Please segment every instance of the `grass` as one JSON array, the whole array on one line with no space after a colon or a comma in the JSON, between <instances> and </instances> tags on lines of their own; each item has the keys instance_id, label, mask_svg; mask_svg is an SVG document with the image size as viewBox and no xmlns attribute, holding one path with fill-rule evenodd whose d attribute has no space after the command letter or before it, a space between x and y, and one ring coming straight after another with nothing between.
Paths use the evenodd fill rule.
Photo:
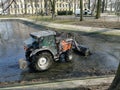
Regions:
<instances>
[{"instance_id":1,"label":"grass","mask_svg":"<svg viewBox=\"0 0 120 90\"><path fill-rule=\"evenodd\" d=\"M56 23L65 24L69 24L83 26L95 27L110 28L119 29L120 28L120 24L117 22L110 22L104 21L100 19L94 19L92 16L91 19L88 19L89 17L88 18L84 17L84 21L81 21L80 23L79 18L68 18L70 17L74 17L72 16L71 16L67 15L69 16L64 16L62 17L61 15L60 19L58 15L55 19L56 20L52 20L52 17L50 16L42 16L38 15L40 16L34 15L17 15L19 16L11 15L0 15L0 18L17 18L15 17L22 18L26 18L31 19L37 21L42 21Z\"/></svg>"},{"instance_id":2,"label":"grass","mask_svg":"<svg viewBox=\"0 0 120 90\"><path fill-rule=\"evenodd\" d=\"M17 16L13 15L0 15L0 18L17 18L15 17L22 18L26 18L31 19L37 21L42 21L49 22L58 23L67 24L71 24L77 21L69 19L63 19L65 18L59 19L55 18L55 21L54 19L53 21L51 16L39 16L35 15L37 16L33 15L35 16L29 15L21 15Z\"/></svg>"},{"instance_id":3,"label":"grass","mask_svg":"<svg viewBox=\"0 0 120 90\"><path fill-rule=\"evenodd\" d=\"M52 16L28 16L30 17L26 17L26 18L39 21L43 21L52 22L53 21L51 17Z\"/></svg>"},{"instance_id":4,"label":"grass","mask_svg":"<svg viewBox=\"0 0 120 90\"><path fill-rule=\"evenodd\" d=\"M0 18L12 18L19 17L23 17L23 15L16 16L14 15L0 15Z\"/></svg>"},{"instance_id":5,"label":"grass","mask_svg":"<svg viewBox=\"0 0 120 90\"><path fill-rule=\"evenodd\" d=\"M44 21L56 23L61 23L65 24L70 23L75 21L72 20L68 20L64 19L58 20L59 19L52 20L52 17L50 16L30 16L26 18L38 21Z\"/></svg>"}]
</instances>

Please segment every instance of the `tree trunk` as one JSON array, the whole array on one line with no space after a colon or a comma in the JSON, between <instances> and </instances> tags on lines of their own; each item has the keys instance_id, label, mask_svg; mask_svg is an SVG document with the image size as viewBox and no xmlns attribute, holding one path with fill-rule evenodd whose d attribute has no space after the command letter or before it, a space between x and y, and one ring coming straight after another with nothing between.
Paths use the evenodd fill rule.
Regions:
<instances>
[{"instance_id":1,"label":"tree trunk","mask_svg":"<svg viewBox=\"0 0 120 90\"><path fill-rule=\"evenodd\" d=\"M102 13L104 13L105 7L105 0L103 0L102 3Z\"/></svg>"},{"instance_id":2,"label":"tree trunk","mask_svg":"<svg viewBox=\"0 0 120 90\"><path fill-rule=\"evenodd\" d=\"M109 89L110 90L120 90L120 62L118 68L118 69L115 77Z\"/></svg>"},{"instance_id":3,"label":"tree trunk","mask_svg":"<svg viewBox=\"0 0 120 90\"><path fill-rule=\"evenodd\" d=\"M76 10L77 9L76 6L76 0L74 0L74 15Z\"/></svg>"},{"instance_id":4,"label":"tree trunk","mask_svg":"<svg viewBox=\"0 0 120 90\"><path fill-rule=\"evenodd\" d=\"M111 2L110 9L111 14L112 12L112 7L113 9L112 2L111 0L109 1Z\"/></svg>"},{"instance_id":5,"label":"tree trunk","mask_svg":"<svg viewBox=\"0 0 120 90\"><path fill-rule=\"evenodd\" d=\"M69 11L71 11L71 4L74 2L71 0L67 3L69 3Z\"/></svg>"},{"instance_id":6,"label":"tree trunk","mask_svg":"<svg viewBox=\"0 0 120 90\"><path fill-rule=\"evenodd\" d=\"M108 1L109 0L106 0L105 5L105 11L107 11Z\"/></svg>"},{"instance_id":7,"label":"tree trunk","mask_svg":"<svg viewBox=\"0 0 120 90\"><path fill-rule=\"evenodd\" d=\"M96 7L96 0L93 2L92 9L91 8L92 16L94 12Z\"/></svg>"},{"instance_id":8,"label":"tree trunk","mask_svg":"<svg viewBox=\"0 0 120 90\"><path fill-rule=\"evenodd\" d=\"M44 0L45 4L45 14L48 15L48 6L47 1L49 0Z\"/></svg>"},{"instance_id":9,"label":"tree trunk","mask_svg":"<svg viewBox=\"0 0 120 90\"><path fill-rule=\"evenodd\" d=\"M83 0L80 0L80 21L83 21Z\"/></svg>"},{"instance_id":10,"label":"tree trunk","mask_svg":"<svg viewBox=\"0 0 120 90\"><path fill-rule=\"evenodd\" d=\"M26 15L27 13L27 0L24 0L24 4L25 8L24 6L25 12Z\"/></svg>"},{"instance_id":11,"label":"tree trunk","mask_svg":"<svg viewBox=\"0 0 120 90\"><path fill-rule=\"evenodd\" d=\"M71 2L69 2L69 12L71 9Z\"/></svg>"},{"instance_id":12,"label":"tree trunk","mask_svg":"<svg viewBox=\"0 0 120 90\"><path fill-rule=\"evenodd\" d=\"M35 14L38 15L38 11L37 8L38 10L37 5L38 1L36 0L35 1Z\"/></svg>"},{"instance_id":13,"label":"tree trunk","mask_svg":"<svg viewBox=\"0 0 120 90\"><path fill-rule=\"evenodd\" d=\"M90 1L91 0L88 0L88 9L90 9L90 3L91 5Z\"/></svg>"},{"instance_id":14,"label":"tree trunk","mask_svg":"<svg viewBox=\"0 0 120 90\"><path fill-rule=\"evenodd\" d=\"M55 18L55 0L53 0L53 8L52 17L53 21Z\"/></svg>"},{"instance_id":15,"label":"tree trunk","mask_svg":"<svg viewBox=\"0 0 120 90\"><path fill-rule=\"evenodd\" d=\"M33 0L30 0L30 2L32 10L32 16L33 14Z\"/></svg>"},{"instance_id":16,"label":"tree trunk","mask_svg":"<svg viewBox=\"0 0 120 90\"><path fill-rule=\"evenodd\" d=\"M52 18L54 21L55 17L55 0L50 0L51 5L52 9Z\"/></svg>"},{"instance_id":17,"label":"tree trunk","mask_svg":"<svg viewBox=\"0 0 120 90\"><path fill-rule=\"evenodd\" d=\"M101 0L98 0L97 4L97 8L96 19L99 19L100 18L101 6Z\"/></svg>"},{"instance_id":18,"label":"tree trunk","mask_svg":"<svg viewBox=\"0 0 120 90\"><path fill-rule=\"evenodd\" d=\"M120 10L120 1L118 0L116 0L115 5L115 12L117 16L118 14L118 20L119 22Z\"/></svg>"}]
</instances>

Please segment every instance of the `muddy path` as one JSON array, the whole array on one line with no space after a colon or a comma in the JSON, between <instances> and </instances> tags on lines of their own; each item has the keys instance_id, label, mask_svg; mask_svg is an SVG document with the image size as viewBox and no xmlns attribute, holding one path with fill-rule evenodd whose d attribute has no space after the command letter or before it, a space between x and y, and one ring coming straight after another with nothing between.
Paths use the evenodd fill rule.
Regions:
<instances>
[{"instance_id":1,"label":"muddy path","mask_svg":"<svg viewBox=\"0 0 120 90\"><path fill-rule=\"evenodd\" d=\"M110 41L109 42L109 38L106 39L102 38L103 37L92 36L88 34L84 34L80 32L72 32L72 35L74 35L76 40L81 44L86 46L89 47L92 53L92 55L88 57L84 57L79 55L79 53L73 53L74 55L74 59L73 61L69 63L64 62L55 62L51 68L47 71L41 72L34 72L30 70L26 69L28 70L23 71L19 69L18 61L20 58L24 58L23 41L27 38L29 37L29 33L41 30L44 30L44 27L40 26L36 26L28 23L19 22L15 21L1 21L0 24L0 69L0 83L5 82L32 81L42 81L40 82L47 81L54 81L60 79L65 79L81 77L93 76L110 75L114 75L117 69L118 63L119 65L120 49L120 44L117 40L119 39L120 41L120 37L117 37L117 39L114 39L114 42ZM63 37L66 33L68 32L64 32ZM110 38L111 40L112 38L112 37Z\"/></svg>"}]
</instances>

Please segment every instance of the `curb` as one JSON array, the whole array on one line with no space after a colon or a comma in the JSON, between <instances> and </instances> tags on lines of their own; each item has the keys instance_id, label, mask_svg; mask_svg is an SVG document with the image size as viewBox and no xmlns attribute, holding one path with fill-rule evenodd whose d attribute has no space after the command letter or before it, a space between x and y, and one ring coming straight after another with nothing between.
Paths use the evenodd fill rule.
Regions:
<instances>
[{"instance_id":1,"label":"curb","mask_svg":"<svg viewBox=\"0 0 120 90\"><path fill-rule=\"evenodd\" d=\"M30 88L31 90L35 89L33 90L38 89L48 89L52 90L55 89L70 88L74 88L82 86L87 86L98 85L105 84L109 84L113 81L114 77L115 76L107 76L105 77L99 77L85 78L80 79L80 78L68 80L62 80L54 82L42 83L33 84L29 85L16 86L10 87L0 88L0 89L5 90L18 90L16 89L21 90L22 89L27 90L25 89L29 90Z\"/></svg>"}]
</instances>

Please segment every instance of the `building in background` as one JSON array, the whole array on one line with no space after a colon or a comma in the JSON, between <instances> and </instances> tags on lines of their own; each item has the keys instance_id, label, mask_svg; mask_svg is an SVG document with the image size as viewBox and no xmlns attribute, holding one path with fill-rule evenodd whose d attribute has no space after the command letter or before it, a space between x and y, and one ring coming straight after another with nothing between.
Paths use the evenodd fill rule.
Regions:
<instances>
[{"instance_id":1,"label":"building in background","mask_svg":"<svg viewBox=\"0 0 120 90\"><path fill-rule=\"evenodd\" d=\"M39 12L44 11L44 0L14 0L14 1L9 8L9 13L12 14L19 14L17 15L22 14L26 14L24 13L29 14L41 13ZM13 0L11 0L10 4L12 1Z\"/></svg>"},{"instance_id":2,"label":"building in background","mask_svg":"<svg viewBox=\"0 0 120 90\"><path fill-rule=\"evenodd\" d=\"M11 1L9 2L11 5L9 8L9 14L15 15L15 14L19 15L20 14L36 14L41 13L39 14L43 13L47 15L49 15L51 11L51 5L49 1L50 0L14 0L15 1L11 4L11 3L13 0L9 0ZM74 11L80 7L80 0L56 0L55 9L56 14L58 10L59 11L73 11L73 13L76 12ZM84 6L83 9L88 8L87 3L88 3L87 1L89 0L83 0L84 2L83 1Z\"/></svg>"}]
</instances>

